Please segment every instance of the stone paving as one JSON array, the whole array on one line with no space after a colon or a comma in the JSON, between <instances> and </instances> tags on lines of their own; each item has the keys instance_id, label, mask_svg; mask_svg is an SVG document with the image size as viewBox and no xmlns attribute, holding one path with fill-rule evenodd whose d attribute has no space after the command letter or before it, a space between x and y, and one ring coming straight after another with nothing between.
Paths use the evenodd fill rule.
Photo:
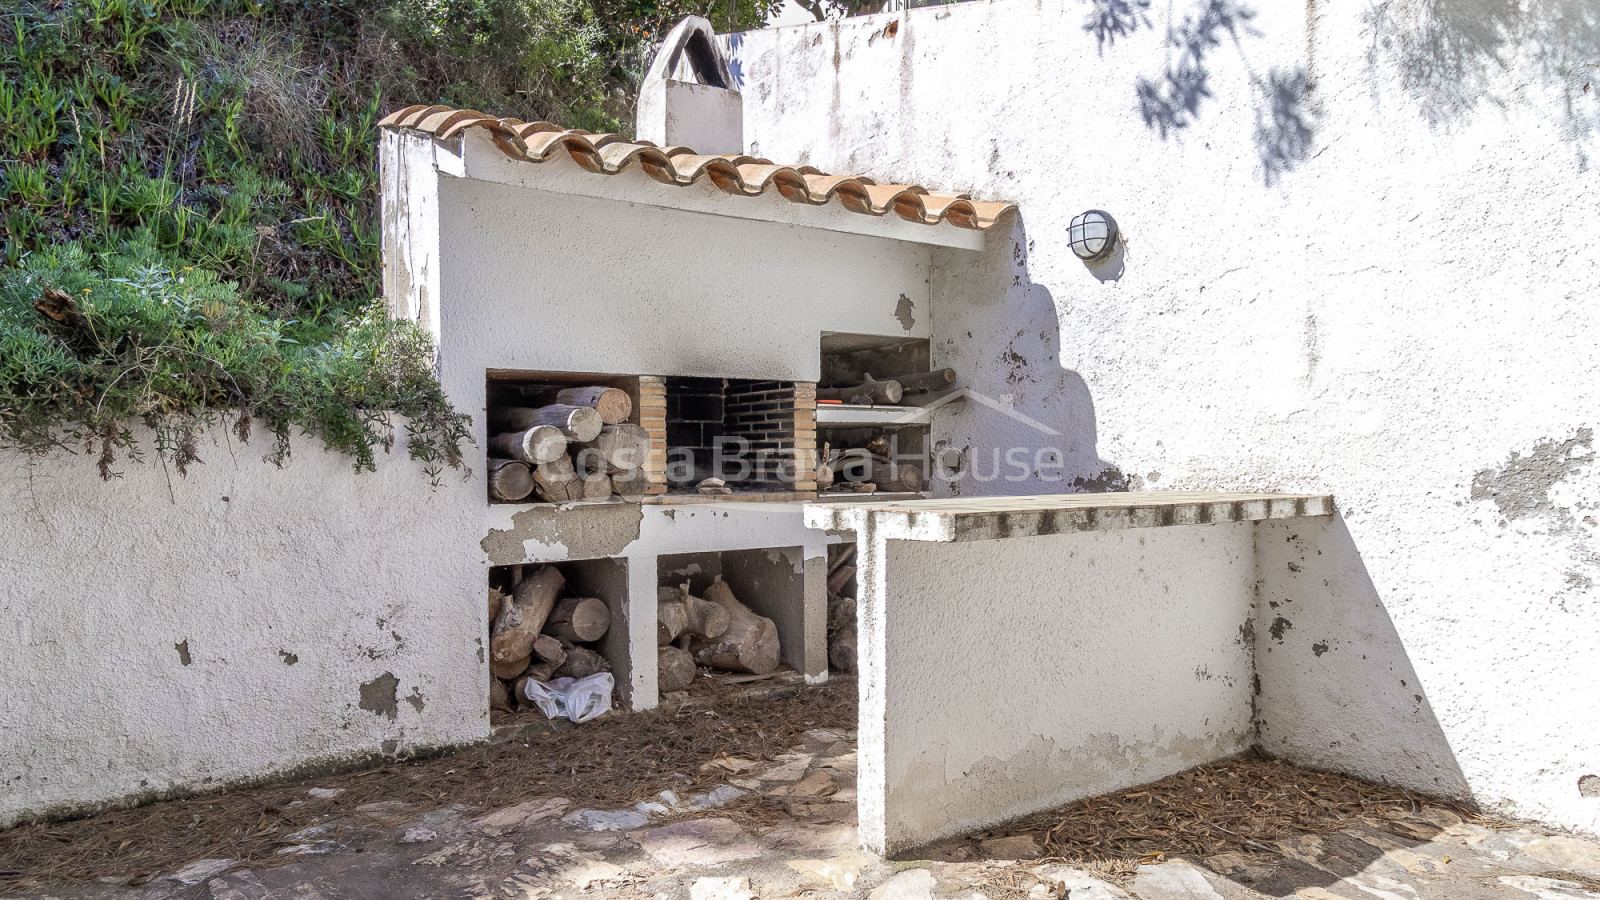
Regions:
<instances>
[{"instance_id":1,"label":"stone paving","mask_svg":"<svg viewBox=\"0 0 1600 900\"><path fill-rule=\"evenodd\" d=\"M1028 836L946 844L936 855L947 861L886 861L857 850L855 823L855 746L852 734L808 731L803 744L770 762L720 758L706 765L726 774L726 784L702 795L680 797L666 790L655 799L624 810L575 809L562 798L540 799L486 813L450 806L430 810L392 800L367 804L350 817L331 819L292 835L282 865L245 869L224 860L200 860L140 887L98 884L12 895L30 898L149 900L344 900L348 898L467 898L474 900L645 900L845 900L1105 900L1477 900L1481 898L1600 900L1600 843L1526 829L1491 830L1434 810L1428 828L1399 835L1364 823L1331 835L1303 835L1252 851L1143 866L1121 887L1065 865L1037 860L1038 848Z\"/></svg>"}]
</instances>

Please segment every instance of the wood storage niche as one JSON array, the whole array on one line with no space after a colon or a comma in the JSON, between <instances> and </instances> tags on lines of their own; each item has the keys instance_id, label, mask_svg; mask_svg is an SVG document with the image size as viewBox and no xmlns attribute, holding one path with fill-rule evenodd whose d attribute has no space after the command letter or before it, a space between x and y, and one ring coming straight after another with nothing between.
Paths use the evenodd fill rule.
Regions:
<instances>
[{"instance_id":1,"label":"wood storage niche","mask_svg":"<svg viewBox=\"0 0 1600 900\"><path fill-rule=\"evenodd\" d=\"M652 457L651 449L658 449L660 425L647 417L651 408L660 406L659 389L638 376L606 374L492 370L487 373L486 396L486 470L489 503L557 503L641 501L648 494L665 492L664 478L650 474L662 468L659 453Z\"/></svg>"},{"instance_id":2,"label":"wood storage niche","mask_svg":"<svg viewBox=\"0 0 1600 900\"><path fill-rule=\"evenodd\" d=\"M613 699L613 711L626 709L632 668L626 636L627 560L610 558L491 567L487 593L488 612L489 700L493 718L537 709L522 696L521 688L528 678L545 681L561 677L581 678L604 670L611 673L618 687Z\"/></svg>"},{"instance_id":3,"label":"wood storage niche","mask_svg":"<svg viewBox=\"0 0 1600 900\"><path fill-rule=\"evenodd\" d=\"M955 370L932 366L928 340L827 332L822 338L821 379L817 388L817 486L821 495L858 494L918 495L926 490L930 472L928 462L929 426L933 408L964 398Z\"/></svg>"},{"instance_id":4,"label":"wood storage niche","mask_svg":"<svg viewBox=\"0 0 1600 900\"><path fill-rule=\"evenodd\" d=\"M743 680L759 676L783 676L792 671L804 646L804 582L801 547L668 554L658 558L657 682L663 697L704 684L708 675Z\"/></svg>"}]
</instances>

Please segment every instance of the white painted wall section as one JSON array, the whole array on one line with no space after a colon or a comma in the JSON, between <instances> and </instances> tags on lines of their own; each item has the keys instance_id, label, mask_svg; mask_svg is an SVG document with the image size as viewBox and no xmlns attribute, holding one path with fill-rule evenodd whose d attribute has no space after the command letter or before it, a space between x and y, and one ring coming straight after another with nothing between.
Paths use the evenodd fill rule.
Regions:
<instances>
[{"instance_id":1,"label":"white painted wall section","mask_svg":"<svg viewBox=\"0 0 1600 900\"><path fill-rule=\"evenodd\" d=\"M1600 364L1593 348L1600 331L1600 177L1600 8L1588 1L1351 4L1179 1L1118 22L1108 2L994 0L747 33L730 42L742 80L747 140L758 155L1019 201L1022 215L1009 241L993 234L987 258L933 254L934 350L970 384L1065 436L1042 435L987 407L948 408L934 434L956 448L1061 448L1067 479L959 483L962 496L1107 487L1314 491L1337 495L1348 540L1340 595L1371 606L1283 612L1294 625L1268 655L1352 689L1342 700L1370 709L1304 708L1359 727L1357 740L1304 731L1306 759L1333 764L1340 749L1365 777L1448 786L1452 768L1488 811L1597 835L1600 799L1580 793L1579 779L1600 773L1600 719L1591 714L1600 676L1593 662L1600 626L1600 468L1593 457ZM1068 250L1069 218L1091 207L1111 211L1127 239L1110 261L1090 268ZM1389 675L1393 653L1364 671L1334 647L1377 642L1383 619L1417 679ZM1424 696L1438 728L1422 746L1436 771L1418 777L1418 757L1380 749L1417 735L1411 693ZM1204 73L1203 92L1186 93L1180 72ZM1209 38L1188 54L1173 39Z\"/></svg>"},{"instance_id":2,"label":"white painted wall section","mask_svg":"<svg viewBox=\"0 0 1600 900\"><path fill-rule=\"evenodd\" d=\"M1247 749L1254 739L1250 691L1253 647L1242 635L1253 601L1252 525L1239 524L1106 532L949 544L888 540L882 555L886 592L880 613L886 649L883 792L868 801L866 778L861 785L863 801L883 804L882 851L893 852L1100 793L1143 783Z\"/></svg>"},{"instance_id":3,"label":"white painted wall section","mask_svg":"<svg viewBox=\"0 0 1600 900\"><path fill-rule=\"evenodd\" d=\"M0 647L1 769L8 779L0 797L0 828L23 818L88 811L100 805L219 788L384 754L471 742L489 735L481 643L486 631L483 577L470 552L440 553L440 548L467 547L480 528L480 488L450 476L436 492L400 445L370 474L354 474L349 459L299 439L284 471L262 461L263 437L247 445L219 430L202 439L202 463L180 479L155 463L122 466L120 479L101 484L92 457L56 455L34 465L11 453L0 459Z\"/></svg>"}]
</instances>

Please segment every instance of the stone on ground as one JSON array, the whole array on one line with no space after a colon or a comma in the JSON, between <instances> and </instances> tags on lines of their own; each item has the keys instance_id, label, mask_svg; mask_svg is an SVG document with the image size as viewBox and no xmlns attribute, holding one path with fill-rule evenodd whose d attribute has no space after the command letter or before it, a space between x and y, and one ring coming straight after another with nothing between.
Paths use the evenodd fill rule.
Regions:
<instances>
[{"instance_id":1,"label":"stone on ground","mask_svg":"<svg viewBox=\"0 0 1600 900\"><path fill-rule=\"evenodd\" d=\"M803 876L831 886L835 890L847 892L852 890L863 868L873 862L875 858L861 853L845 853L828 859L800 859L788 861L788 866Z\"/></svg>"},{"instance_id":2,"label":"stone on ground","mask_svg":"<svg viewBox=\"0 0 1600 900\"><path fill-rule=\"evenodd\" d=\"M484 833L493 836L499 836L533 823L559 815L568 807L569 801L564 798L550 798L533 800L498 810L472 820L472 825Z\"/></svg>"},{"instance_id":3,"label":"stone on ground","mask_svg":"<svg viewBox=\"0 0 1600 900\"><path fill-rule=\"evenodd\" d=\"M1063 886L1068 890L1072 900L1128 900L1129 895L1118 887L1095 878L1080 869L1059 865L1041 867L1034 870L1042 880Z\"/></svg>"},{"instance_id":4,"label":"stone on ground","mask_svg":"<svg viewBox=\"0 0 1600 900\"><path fill-rule=\"evenodd\" d=\"M1028 835L1019 835L980 841L980 850L986 858L1001 860L1030 860L1039 858L1043 853L1033 837Z\"/></svg>"},{"instance_id":5,"label":"stone on ground","mask_svg":"<svg viewBox=\"0 0 1600 900\"><path fill-rule=\"evenodd\" d=\"M221 874L234 865L235 861L231 859L202 859L190 863L171 875L167 876L168 880L176 881L186 885L195 885Z\"/></svg>"},{"instance_id":6,"label":"stone on ground","mask_svg":"<svg viewBox=\"0 0 1600 900\"><path fill-rule=\"evenodd\" d=\"M698 879L691 885L690 894L691 900L754 900L755 896L751 891L748 879L743 877L703 877Z\"/></svg>"},{"instance_id":7,"label":"stone on ground","mask_svg":"<svg viewBox=\"0 0 1600 900\"><path fill-rule=\"evenodd\" d=\"M936 880L930 870L919 868L904 871L894 876L873 890L868 896L868 900L933 900Z\"/></svg>"},{"instance_id":8,"label":"stone on ground","mask_svg":"<svg viewBox=\"0 0 1600 900\"><path fill-rule=\"evenodd\" d=\"M718 818L684 821L633 833L629 835L648 854L663 866L670 868L685 866L708 866L760 856L761 849L731 820Z\"/></svg>"},{"instance_id":9,"label":"stone on ground","mask_svg":"<svg viewBox=\"0 0 1600 900\"><path fill-rule=\"evenodd\" d=\"M1198 870L1186 863L1174 861L1152 866L1140 866L1134 882L1134 890L1142 900L1223 900L1222 896L1216 891Z\"/></svg>"},{"instance_id":10,"label":"stone on ground","mask_svg":"<svg viewBox=\"0 0 1600 900\"><path fill-rule=\"evenodd\" d=\"M1521 846L1522 853L1540 862L1557 869L1591 877L1600 877L1600 844L1578 838L1563 836L1540 837Z\"/></svg>"},{"instance_id":11,"label":"stone on ground","mask_svg":"<svg viewBox=\"0 0 1600 900\"><path fill-rule=\"evenodd\" d=\"M649 817L643 813L633 809L607 811L590 809L581 809L562 817L561 821L592 831L621 831L637 828L648 823Z\"/></svg>"}]
</instances>

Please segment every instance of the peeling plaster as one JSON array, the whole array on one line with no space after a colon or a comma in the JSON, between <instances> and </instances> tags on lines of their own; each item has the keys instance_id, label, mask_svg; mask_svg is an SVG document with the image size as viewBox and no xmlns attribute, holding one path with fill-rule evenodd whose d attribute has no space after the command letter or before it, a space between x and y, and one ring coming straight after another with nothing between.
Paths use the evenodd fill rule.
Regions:
<instances>
[{"instance_id":1,"label":"peeling plaster","mask_svg":"<svg viewBox=\"0 0 1600 900\"><path fill-rule=\"evenodd\" d=\"M1283 643L1286 632L1293 627L1292 622L1281 616L1274 618L1269 628L1269 631L1273 639L1279 643Z\"/></svg>"},{"instance_id":2,"label":"peeling plaster","mask_svg":"<svg viewBox=\"0 0 1600 900\"><path fill-rule=\"evenodd\" d=\"M399 680L392 672L386 672L382 675L361 685L359 689L360 698L359 707L380 716L385 716L393 721L398 715L398 700L397 695Z\"/></svg>"},{"instance_id":3,"label":"peeling plaster","mask_svg":"<svg viewBox=\"0 0 1600 900\"><path fill-rule=\"evenodd\" d=\"M1492 499L1505 519L1516 520L1540 516L1549 517L1560 531L1570 530L1577 523L1570 508L1558 506L1551 496L1556 484L1577 473L1595 459L1592 427L1577 428L1573 437L1560 440L1550 439L1539 441L1527 456L1514 451L1507 462L1498 468L1484 468L1474 476L1470 497L1474 500Z\"/></svg>"},{"instance_id":4,"label":"peeling plaster","mask_svg":"<svg viewBox=\"0 0 1600 900\"><path fill-rule=\"evenodd\" d=\"M567 559L591 559L618 555L639 538L643 512L642 505L634 503L606 503L561 506L543 505L528 508L513 514L510 529L492 529L480 544L492 565L512 565L527 561L530 556L530 542L540 549L565 547Z\"/></svg>"},{"instance_id":5,"label":"peeling plaster","mask_svg":"<svg viewBox=\"0 0 1600 900\"><path fill-rule=\"evenodd\" d=\"M911 331L915 328L914 307L914 302L905 294L901 294L894 312L894 316L905 331Z\"/></svg>"},{"instance_id":6,"label":"peeling plaster","mask_svg":"<svg viewBox=\"0 0 1600 900\"><path fill-rule=\"evenodd\" d=\"M187 638L173 645L179 657L181 665L189 666L193 663Z\"/></svg>"}]
</instances>

